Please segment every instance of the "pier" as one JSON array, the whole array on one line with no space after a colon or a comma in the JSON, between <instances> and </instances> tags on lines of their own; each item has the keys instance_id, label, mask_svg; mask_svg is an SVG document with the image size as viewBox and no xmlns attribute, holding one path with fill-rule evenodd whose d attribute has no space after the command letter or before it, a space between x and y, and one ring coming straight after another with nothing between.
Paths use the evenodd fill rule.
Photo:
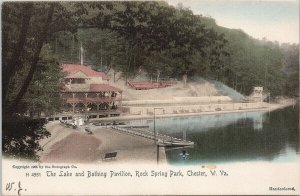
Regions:
<instances>
[{"instance_id":1,"label":"pier","mask_svg":"<svg viewBox=\"0 0 300 196\"><path fill-rule=\"evenodd\" d=\"M157 133L155 137L154 132L149 130L150 129L135 128L115 126L111 126L111 128L117 131L119 131L127 134L134 135L146 138L152 140L156 141L156 144L163 147L178 147L193 146L194 144L194 142L185 140L178 138L177 138L163 134Z\"/></svg>"}]
</instances>

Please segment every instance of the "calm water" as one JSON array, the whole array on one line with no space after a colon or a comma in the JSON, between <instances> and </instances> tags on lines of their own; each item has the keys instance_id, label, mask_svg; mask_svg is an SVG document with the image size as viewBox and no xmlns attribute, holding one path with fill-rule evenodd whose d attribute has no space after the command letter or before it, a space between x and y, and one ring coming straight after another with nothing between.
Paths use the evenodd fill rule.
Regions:
<instances>
[{"instance_id":1,"label":"calm water","mask_svg":"<svg viewBox=\"0 0 300 196\"><path fill-rule=\"evenodd\" d=\"M160 132L180 138L186 137L187 139L195 142L194 148L185 148L189 155L186 160L182 159L180 155L182 149L173 150L167 149L166 151L168 163L175 165L223 163L251 161L288 162L299 161L300 150L299 139L299 107L297 105L270 112L256 112L234 113L213 115L209 115L186 117L166 118L156 119L156 129ZM138 120L130 122L133 124L148 124L153 131L153 120Z\"/></svg>"}]
</instances>

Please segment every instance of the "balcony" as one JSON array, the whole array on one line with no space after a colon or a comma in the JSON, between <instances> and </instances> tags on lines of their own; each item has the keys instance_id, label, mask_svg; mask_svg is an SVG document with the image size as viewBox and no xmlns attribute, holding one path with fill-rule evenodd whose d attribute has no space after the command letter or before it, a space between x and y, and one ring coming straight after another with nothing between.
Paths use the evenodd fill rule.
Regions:
<instances>
[{"instance_id":1,"label":"balcony","mask_svg":"<svg viewBox=\"0 0 300 196\"><path fill-rule=\"evenodd\" d=\"M69 88L70 88L71 91L89 91L90 87L90 85L86 83L81 83L83 84L70 84Z\"/></svg>"}]
</instances>

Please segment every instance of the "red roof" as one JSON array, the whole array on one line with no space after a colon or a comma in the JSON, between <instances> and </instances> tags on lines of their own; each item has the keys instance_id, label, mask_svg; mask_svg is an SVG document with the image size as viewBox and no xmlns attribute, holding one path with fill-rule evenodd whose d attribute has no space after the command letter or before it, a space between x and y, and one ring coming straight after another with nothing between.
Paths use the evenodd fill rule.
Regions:
<instances>
[{"instance_id":1,"label":"red roof","mask_svg":"<svg viewBox=\"0 0 300 196\"><path fill-rule=\"evenodd\" d=\"M78 64L62 64L63 71L67 72L68 73L68 77L80 71L84 73L86 75L90 77L102 77L103 80L109 80L109 78L105 73L96 71L87 66Z\"/></svg>"},{"instance_id":2,"label":"red roof","mask_svg":"<svg viewBox=\"0 0 300 196\"><path fill-rule=\"evenodd\" d=\"M122 90L118 88L105 84L90 84L90 91L93 92L110 92L108 91L113 92L111 91L121 92Z\"/></svg>"}]
</instances>

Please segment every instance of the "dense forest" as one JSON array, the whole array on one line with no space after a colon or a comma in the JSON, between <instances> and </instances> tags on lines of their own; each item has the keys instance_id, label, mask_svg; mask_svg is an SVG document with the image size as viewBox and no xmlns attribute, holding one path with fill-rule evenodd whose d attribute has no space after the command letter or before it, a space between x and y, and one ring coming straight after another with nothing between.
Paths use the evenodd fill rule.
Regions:
<instances>
[{"instance_id":1,"label":"dense forest","mask_svg":"<svg viewBox=\"0 0 300 196\"><path fill-rule=\"evenodd\" d=\"M162 78L171 78L181 80L185 74L190 78L197 76L218 80L246 95L251 93L253 86L262 86L274 97L278 95L298 96L299 90L299 45L293 44L282 44L265 40L258 40L251 37L241 30L229 29L216 25L214 19L195 14L190 10L181 6L173 7L164 2L148 2L6 2L2 4L2 85L3 127L5 131L19 127L25 127L24 131L32 128L23 115L27 111L44 110L50 113L59 109L61 102L58 92L60 87L59 82L63 75L58 64L65 62L72 63L80 63L80 48L83 47L85 63L97 70L107 71L112 68L121 72L125 80L135 76L141 69L145 70L150 77L154 77L159 73ZM10 135L4 140L10 142L14 138L16 152L25 145L36 145L34 138L30 138L26 141L16 139L15 135ZM19 124L10 117L22 119ZM13 151L4 146L4 150Z\"/></svg>"}]
</instances>

